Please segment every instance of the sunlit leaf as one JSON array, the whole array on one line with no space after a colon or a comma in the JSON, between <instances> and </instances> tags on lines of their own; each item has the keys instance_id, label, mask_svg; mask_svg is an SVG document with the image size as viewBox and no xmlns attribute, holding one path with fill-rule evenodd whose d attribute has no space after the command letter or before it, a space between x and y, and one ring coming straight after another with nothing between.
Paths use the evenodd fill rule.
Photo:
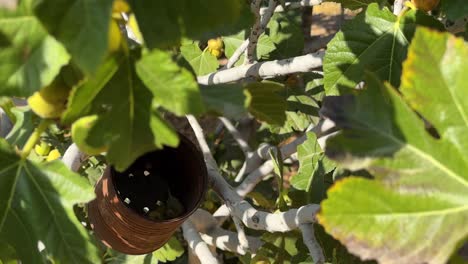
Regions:
<instances>
[{"instance_id":1,"label":"sunlit leaf","mask_svg":"<svg viewBox=\"0 0 468 264\"><path fill-rule=\"evenodd\" d=\"M158 261L163 262L173 261L179 257L184 253L184 249L178 239L174 237L171 237L171 238L164 246L157 250L153 252L153 258L157 259Z\"/></svg>"},{"instance_id":2,"label":"sunlit leaf","mask_svg":"<svg viewBox=\"0 0 468 264\"><path fill-rule=\"evenodd\" d=\"M38 0L35 6L35 13L49 32L57 39L63 43L79 67L89 74L93 74L104 58L108 48L108 33L111 14L112 0L77 0L73 1L65 0Z\"/></svg>"},{"instance_id":3,"label":"sunlit leaf","mask_svg":"<svg viewBox=\"0 0 468 264\"><path fill-rule=\"evenodd\" d=\"M178 144L178 139L177 135L152 107L153 95L137 77L135 72L128 60L123 60L114 75L110 74L110 80L102 85L100 80L92 81L99 84L97 92L94 85L84 85L77 90L73 96L83 98L87 95L86 101L81 99L76 101L76 107L84 109L78 113L86 115L97 115L98 119L89 129L86 141L87 145L96 148L107 147L108 149L106 157L109 163L114 165L117 170L124 170L135 160L144 153L166 145L174 146ZM105 80L108 74L103 74ZM89 101L88 105L83 104Z\"/></svg>"},{"instance_id":4,"label":"sunlit leaf","mask_svg":"<svg viewBox=\"0 0 468 264\"><path fill-rule=\"evenodd\" d=\"M424 25L442 29L442 25L438 21L422 12L412 10L406 12L403 16L399 17L395 16L389 9L385 8L381 10L377 4L370 4L365 12L361 13L352 20L347 22L328 45L326 54L324 60L324 80L325 90L328 95L332 95L337 94L344 89L349 88L354 88L359 82L363 81L364 71L367 70L374 72L383 80L389 81L393 86L399 86L402 67L402 63L406 57L408 45L412 38L417 25Z\"/></svg>"},{"instance_id":5,"label":"sunlit leaf","mask_svg":"<svg viewBox=\"0 0 468 264\"><path fill-rule=\"evenodd\" d=\"M464 41L447 34L438 33L425 29L419 29L416 33L403 69L402 96L389 85L383 85L373 76L367 78L367 88L357 96L330 97L324 101L323 114L333 120L342 130L339 135L327 141L326 154L345 167L353 169L365 168L375 176L376 180L348 178L335 184L328 193L329 198L322 205L319 221L329 233L346 245L350 251L366 259L374 259L388 263L445 263L456 248L457 244L468 236L468 215L468 147L468 122L464 119L468 112L468 105L463 99L468 95L465 85L468 81L466 73L468 66L468 46ZM409 107L407 102L434 125L440 138L426 130L424 121Z\"/></svg>"},{"instance_id":6,"label":"sunlit leaf","mask_svg":"<svg viewBox=\"0 0 468 264\"><path fill-rule=\"evenodd\" d=\"M99 260L97 248L92 244L85 228L79 223L74 214L72 206L76 203L84 203L94 198L93 188L89 185L85 179L67 169L60 161L38 165L26 160L22 160L7 144L4 140L0 139L0 205L0 238L13 247L18 257L25 263L46 263L38 249L38 245L45 247L44 252L48 257L56 262L68 263L72 260L78 263L95 263Z\"/></svg>"},{"instance_id":7,"label":"sunlit leaf","mask_svg":"<svg viewBox=\"0 0 468 264\"><path fill-rule=\"evenodd\" d=\"M48 35L40 23L34 16L31 11L29 1L23 1L16 11L8 11L0 8L0 60L2 63L0 66L0 95L19 96L29 96L42 87L48 85L59 72L61 67L68 63L70 57L63 46L52 37Z\"/></svg>"},{"instance_id":8,"label":"sunlit leaf","mask_svg":"<svg viewBox=\"0 0 468 264\"><path fill-rule=\"evenodd\" d=\"M184 68L180 67L177 63L172 60L170 53L159 50L155 50L146 55L137 63L136 70L140 78L149 89L154 96L154 102L161 106L178 115L193 114L198 115L205 111L203 105L197 82L191 72Z\"/></svg>"}]
</instances>

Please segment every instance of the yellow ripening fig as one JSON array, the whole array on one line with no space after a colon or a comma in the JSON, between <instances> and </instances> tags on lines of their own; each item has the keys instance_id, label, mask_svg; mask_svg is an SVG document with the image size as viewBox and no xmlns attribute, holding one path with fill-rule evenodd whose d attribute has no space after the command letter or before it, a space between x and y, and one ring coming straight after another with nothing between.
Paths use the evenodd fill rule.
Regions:
<instances>
[{"instance_id":1,"label":"yellow ripening fig","mask_svg":"<svg viewBox=\"0 0 468 264\"><path fill-rule=\"evenodd\" d=\"M61 156L60 152L56 149L53 149L48 155L46 159L47 162L49 162L57 159L61 157Z\"/></svg>"},{"instance_id":2,"label":"yellow ripening fig","mask_svg":"<svg viewBox=\"0 0 468 264\"><path fill-rule=\"evenodd\" d=\"M411 1L417 9L419 9L427 12L432 10L436 8L440 1L441 0L411 0Z\"/></svg>"},{"instance_id":3,"label":"yellow ripening fig","mask_svg":"<svg viewBox=\"0 0 468 264\"><path fill-rule=\"evenodd\" d=\"M218 58L221 56L222 52L220 50L214 49L216 50L211 50L210 53L214 56Z\"/></svg>"},{"instance_id":4,"label":"yellow ripening fig","mask_svg":"<svg viewBox=\"0 0 468 264\"><path fill-rule=\"evenodd\" d=\"M77 145L80 150L89 155L97 155L108 150L106 147L99 147L97 148L90 146L86 143L86 139L88 135L89 130L94 124L97 121L98 117L96 114L91 116L86 116L81 118L74 122L71 128L71 133L73 142Z\"/></svg>"},{"instance_id":5,"label":"yellow ripening fig","mask_svg":"<svg viewBox=\"0 0 468 264\"><path fill-rule=\"evenodd\" d=\"M108 52L111 53L118 51L120 48L122 40L122 35L118 24L113 18L110 22L108 36Z\"/></svg>"},{"instance_id":6,"label":"yellow ripening fig","mask_svg":"<svg viewBox=\"0 0 468 264\"><path fill-rule=\"evenodd\" d=\"M66 108L66 99L63 101L55 101L47 100L40 92L36 92L27 99L29 105L33 111L35 113L39 116L46 119L49 118L59 118Z\"/></svg>"},{"instance_id":7,"label":"yellow ripening fig","mask_svg":"<svg viewBox=\"0 0 468 264\"><path fill-rule=\"evenodd\" d=\"M130 12L130 7L128 3L124 0L114 0L112 9L112 13L122 13L122 12L126 13Z\"/></svg>"},{"instance_id":8,"label":"yellow ripening fig","mask_svg":"<svg viewBox=\"0 0 468 264\"><path fill-rule=\"evenodd\" d=\"M28 103L33 111L39 116L43 118L59 118L65 109L71 88L67 86L60 74L51 84L47 86L42 88L37 92L28 98Z\"/></svg>"},{"instance_id":9,"label":"yellow ripening fig","mask_svg":"<svg viewBox=\"0 0 468 264\"><path fill-rule=\"evenodd\" d=\"M212 39L208 40L208 50L222 50L223 48L223 42L221 38L215 38L217 39Z\"/></svg>"}]
</instances>

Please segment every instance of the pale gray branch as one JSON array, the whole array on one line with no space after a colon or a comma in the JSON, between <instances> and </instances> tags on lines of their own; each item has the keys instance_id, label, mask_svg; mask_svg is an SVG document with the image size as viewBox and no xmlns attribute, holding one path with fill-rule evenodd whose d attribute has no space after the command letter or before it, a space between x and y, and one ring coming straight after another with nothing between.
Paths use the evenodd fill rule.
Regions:
<instances>
[{"instance_id":1,"label":"pale gray branch","mask_svg":"<svg viewBox=\"0 0 468 264\"><path fill-rule=\"evenodd\" d=\"M321 247L316 239L314 231L313 224L302 224L298 226L301 231L303 236L304 245L305 244L306 245L315 264L321 264L325 263L325 257L323 251Z\"/></svg>"},{"instance_id":2,"label":"pale gray branch","mask_svg":"<svg viewBox=\"0 0 468 264\"><path fill-rule=\"evenodd\" d=\"M220 263L210 250L208 246L202 239L200 235L193 225L190 220L186 220L182 225L183 235L185 239L188 243L189 248L193 251L203 264L216 264Z\"/></svg>"},{"instance_id":3,"label":"pale gray branch","mask_svg":"<svg viewBox=\"0 0 468 264\"><path fill-rule=\"evenodd\" d=\"M237 230L237 236L241 250L244 252L248 251L249 247L249 242L245 233L244 227L241 220L236 217L231 210L231 216L235 226ZM233 208L231 207L230 206L229 201L226 201L226 206L227 204L228 208Z\"/></svg>"},{"instance_id":4,"label":"pale gray branch","mask_svg":"<svg viewBox=\"0 0 468 264\"><path fill-rule=\"evenodd\" d=\"M315 223L315 215L319 209L319 205L312 204L301 207L297 209L291 209L285 212L277 213L270 213L257 210L239 196L220 174L217 165L208 148L208 152L204 152L208 171L208 175L213 189L223 200L229 204L233 216L237 217L242 220L243 224L247 227L259 230L265 230L269 232L287 232L298 228L299 225L305 223ZM193 130L202 149L206 149L208 145L203 135L203 131L197 120L192 116L188 116L189 122Z\"/></svg>"},{"instance_id":5,"label":"pale gray branch","mask_svg":"<svg viewBox=\"0 0 468 264\"><path fill-rule=\"evenodd\" d=\"M201 237L208 245L215 246L221 250L225 250L239 254L244 255L247 253L240 243L238 239L238 233L237 233L223 229L217 226L217 222L213 215L206 211L202 209L198 209L190 218L196 229L201 233ZM260 238L256 237L246 236L248 243L249 247L248 252L254 253L260 248L263 243Z\"/></svg>"},{"instance_id":6,"label":"pale gray branch","mask_svg":"<svg viewBox=\"0 0 468 264\"><path fill-rule=\"evenodd\" d=\"M325 51L318 51L318 52L296 57L286 59L255 63L250 65L246 65L218 71L197 78L198 83L204 85L227 83L238 81L247 78L255 78L266 79L295 73L306 72L310 72L314 69L322 66Z\"/></svg>"},{"instance_id":7,"label":"pale gray branch","mask_svg":"<svg viewBox=\"0 0 468 264\"><path fill-rule=\"evenodd\" d=\"M247 142L242 136L235 126L232 124L230 120L224 117L219 117L219 118L225 127L228 131L233 137L236 141L246 156L247 156L247 154L251 152L251 149Z\"/></svg>"}]
</instances>

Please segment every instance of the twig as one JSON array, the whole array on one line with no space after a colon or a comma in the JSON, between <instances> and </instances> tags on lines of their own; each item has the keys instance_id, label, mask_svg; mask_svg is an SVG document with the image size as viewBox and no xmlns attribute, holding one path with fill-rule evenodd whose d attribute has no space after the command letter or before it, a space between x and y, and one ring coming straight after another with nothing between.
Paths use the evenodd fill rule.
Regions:
<instances>
[{"instance_id":1,"label":"twig","mask_svg":"<svg viewBox=\"0 0 468 264\"><path fill-rule=\"evenodd\" d=\"M210 182L213 189L222 199L230 205L232 215L242 220L245 226L257 230L265 230L269 232L285 232L297 229L300 224L307 223L315 223L315 215L319 209L319 205L311 204L295 209L291 209L285 212L277 213L269 213L257 210L239 196L220 174L216 163L213 158L203 135L203 131L198 122L193 116L187 116L190 124L195 133L196 137L205 156Z\"/></svg>"},{"instance_id":2,"label":"twig","mask_svg":"<svg viewBox=\"0 0 468 264\"><path fill-rule=\"evenodd\" d=\"M274 165L272 161L268 160L252 171L236 189L237 194L244 197L255 188L255 186L269 174L273 171ZM326 140L335 130L334 124L331 120L326 118L319 121L317 125L313 127L309 127L307 130L313 131L318 137L318 142L322 149L324 149ZM280 151L282 154L282 158L284 159L297 152L297 147L301 144L306 140L306 136L304 135L287 144L280 147ZM218 220L219 224L223 222L229 214L229 212L225 205L223 205L213 214ZM265 148L262 152L266 151L264 158L265 159L268 152L269 148Z\"/></svg>"},{"instance_id":3,"label":"twig","mask_svg":"<svg viewBox=\"0 0 468 264\"><path fill-rule=\"evenodd\" d=\"M246 39L236 50L233 54L229 59L226 65L227 70L228 69L232 67L240 58L245 51L247 47L249 44L249 39Z\"/></svg>"},{"instance_id":4,"label":"twig","mask_svg":"<svg viewBox=\"0 0 468 264\"><path fill-rule=\"evenodd\" d=\"M197 78L198 83L204 85L227 83L238 81L247 78L257 78L264 79L276 77L294 73L305 72L310 72L314 69L322 66L324 51L318 51L318 52L296 57L280 60L255 63L250 65L246 65L223 70L211 73Z\"/></svg>"},{"instance_id":5,"label":"twig","mask_svg":"<svg viewBox=\"0 0 468 264\"><path fill-rule=\"evenodd\" d=\"M238 239L238 233L237 233L223 229L217 226L217 222L213 215L206 211L202 209L198 209L190 218L197 231L199 231L202 238L208 245L215 246L221 250L225 250L239 254L244 255L247 253L240 243ZM247 241L249 246L248 251L255 253L259 247L260 248L263 243L260 238L256 237L246 236Z\"/></svg>"},{"instance_id":6,"label":"twig","mask_svg":"<svg viewBox=\"0 0 468 264\"><path fill-rule=\"evenodd\" d=\"M241 247L242 251L246 252L249 248L249 242L247 239L245 232L244 227L240 219L239 219L233 214L232 213L233 208L231 206L229 201L226 201L226 205L231 212L232 219L237 230L238 235L237 235L240 247Z\"/></svg>"},{"instance_id":7,"label":"twig","mask_svg":"<svg viewBox=\"0 0 468 264\"><path fill-rule=\"evenodd\" d=\"M251 172L260 166L265 159L267 159L267 154L269 150L272 146L268 144L261 144L259 148L256 151L247 153L245 160L235 179L235 182L239 182L243 179L244 175L249 173Z\"/></svg>"},{"instance_id":8,"label":"twig","mask_svg":"<svg viewBox=\"0 0 468 264\"><path fill-rule=\"evenodd\" d=\"M208 246L202 239L199 234L190 220L186 220L182 225L183 235L188 244L189 247L202 262L204 264L215 264L220 263L210 250Z\"/></svg>"},{"instance_id":9,"label":"twig","mask_svg":"<svg viewBox=\"0 0 468 264\"><path fill-rule=\"evenodd\" d=\"M265 31L265 29L269 22L273 14L275 9L273 8L277 6L276 0L275 3L270 2L268 7L264 8L263 12L261 15L261 22L259 28L255 28L254 24L254 29L259 32L258 37ZM249 42L250 37L250 35L236 50L231 57L230 57L226 66L227 69L231 68L240 58L241 56L246 50L249 45L250 41Z\"/></svg>"},{"instance_id":10,"label":"twig","mask_svg":"<svg viewBox=\"0 0 468 264\"><path fill-rule=\"evenodd\" d=\"M254 189L257 184L273 171L274 167L273 161L268 160L255 169L249 174L236 189L236 192L239 196L244 197ZM306 140L306 136L304 135L289 143L280 147L280 151L283 159L290 156L297 151L297 146L301 144ZM223 222L229 214L228 208L224 204L216 210L214 215L218 220L219 224ZM269 150L270 148L265 149Z\"/></svg>"},{"instance_id":11,"label":"twig","mask_svg":"<svg viewBox=\"0 0 468 264\"><path fill-rule=\"evenodd\" d=\"M255 21L253 26L252 27L249 37L249 43L245 52L245 58L244 65L253 63L256 59L256 48L259 36L263 32L259 32L261 31L261 25L260 6L262 1L260 0L252 0L251 5L251 10L255 17ZM274 1L275 0L270 0L270 2Z\"/></svg>"},{"instance_id":12,"label":"twig","mask_svg":"<svg viewBox=\"0 0 468 264\"><path fill-rule=\"evenodd\" d=\"M249 41L246 52L246 59L244 64L250 64L255 62L257 58L256 51L258 40L261 34L265 31L266 27L272 16L276 7L278 4L278 0L269 0L269 3L267 9L261 17L260 12L260 6L256 7L255 11L255 15L259 18L255 23L252 29L251 33L249 37Z\"/></svg>"},{"instance_id":13,"label":"twig","mask_svg":"<svg viewBox=\"0 0 468 264\"><path fill-rule=\"evenodd\" d=\"M324 1L322 0L301 0L303 1L295 2L286 2L284 6L285 6L287 10L292 9L303 7L308 7L318 5L322 3ZM286 10L280 5L275 8L274 12L282 12ZM267 8L261 8L260 10L260 14L263 15L267 10Z\"/></svg>"},{"instance_id":14,"label":"twig","mask_svg":"<svg viewBox=\"0 0 468 264\"><path fill-rule=\"evenodd\" d=\"M224 117L219 117L219 118L224 125L225 127L230 133L236 141L246 156L248 155L246 154L251 152L251 149L247 142L243 139L240 133L237 129L231 122L231 121Z\"/></svg>"},{"instance_id":15,"label":"twig","mask_svg":"<svg viewBox=\"0 0 468 264\"><path fill-rule=\"evenodd\" d=\"M322 249L317 241L315 237L314 229L312 224L300 224L299 227L302 233L304 243L307 247L314 262L314 263L319 264L323 264L325 261L325 257Z\"/></svg>"},{"instance_id":16,"label":"twig","mask_svg":"<svg viewBox=\"0 0 468 264\"><path fill-rule=\"evenodd\" d=\"M222 250L244 255L247 253L244 249L239 242L237 233L230 231L217 227L215 227L207 233L200 233L201 237L208 245L215 246ZM259 238L255 237L247 236L249 247L249 252L256 253L258 249L262 246L262 242Z\"/></svg>"},{"instance_id":17,"label":"twig","mask_svg":"<svg viewBox=\"0 0 468 264\"><path fill-rule=\"evenodd\" d=\"M267 175L273 171L274 165L272 161L268 160L259 167L250 173L244 180L236 189L237 194L238 194L242 197L244 197L255 188L256 185ZM304 135L287 144L282 146L280 150L283 160L291 155L297 151L297 147L301 144L306 140L306 136Z\"/></svg>"}]
</instances>

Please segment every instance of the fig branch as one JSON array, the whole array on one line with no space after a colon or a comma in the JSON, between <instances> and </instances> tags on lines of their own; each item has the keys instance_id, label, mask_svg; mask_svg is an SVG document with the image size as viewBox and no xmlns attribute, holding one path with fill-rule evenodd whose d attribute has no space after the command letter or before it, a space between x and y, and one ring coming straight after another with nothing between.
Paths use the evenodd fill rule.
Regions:
<instances>
[{"instance_id":1,"label":"fig branch","mask_svg":"<svg viewBox=\"0 0 468 264\"><path fill-rule=\"evenodd\" d=\"M325 52L323 51L320 51L304 55L281 60L268 61L251 64L218 71L202 76L197 77L198 84L207 85L227 83L239 81L247 78L262 79L266 79L296 73L300 73L311 72L322 66Z\"/></svg>"},{"instance_id":2,"label":"fig branch","mask_svg":"<svg viewBox=\"0 0 468 264\"><path fill-rule=\"evenodd\" d=\"M256 209L235 192L233 188L229 185L221 174L204 137L203 131L195 117L188 115L187 118L194 132L201 149L204 155L207 166L209 179L211 186L216 193L224 200L230 211L232 216L242 220L243 224L247 227L258 230L265 230L269 232L287 232L298 228L303 224L311 224L315 222L315 215L321 206L315 204L311 204L295 209L291 209L285 212L277 213L270 213L262 211ZM324 257L315 250L311 250L310 254L314 261L319 263ZM311 239L314 235L313 233L304 236L306 244L314 243L315 239ZM310 249L320 248L320 245L309 246Z\"/></svg>"},{"instance_id":3,"label":"fig branch","mask_svg":"<svg viewBox=\"0 0 468 264\"><path fill-rule=\"evenodd\" d=\"M259 37L264 31L274 12L274 8L277 5L275 1L269 3L269 5L265 11L261 14L260 15L260 10L258 10L258 15L260 18L260 23L255 23L255 24L252 29L252 32L258 32ZM241 55L245 52L249 45L250 41L250 35L236 50L234 53L229 59L227 63L226 68L230 68L240 59ZM257 1L260 2L262 1Z\"/></svg>"},{"instance_id":4,"label":"fig branch","mask_svg":"<svg viewBox=\"0 0 468 264\"><path fill-rule=\"evenodd\" d=\"M261 31L261 19L260 12L261 0L252 0L251 5L251 10L255 17L255 21L253 25L248 39L249 39L249 43L245 52L245 58L244 65L253 63L256 59L256 45L259 37L262 32ZM270 4L272 3L276 3L276 1L274 0L269 0Z\"/></svg>"},{"instance_id":5,"label":"fig branch","mask_svg":"<svg viewBox=\"0 0 468 264\"><path fill-rule=\"evenodd\" d=\"M203 263L210 264L216 264L220 263L210 250L207 244L203 241L195 227L192 223L190 219L182 223L182 228L184 237L188 244L188 247L201 259L203 259Z\"/></svg>"}]
</instances>

